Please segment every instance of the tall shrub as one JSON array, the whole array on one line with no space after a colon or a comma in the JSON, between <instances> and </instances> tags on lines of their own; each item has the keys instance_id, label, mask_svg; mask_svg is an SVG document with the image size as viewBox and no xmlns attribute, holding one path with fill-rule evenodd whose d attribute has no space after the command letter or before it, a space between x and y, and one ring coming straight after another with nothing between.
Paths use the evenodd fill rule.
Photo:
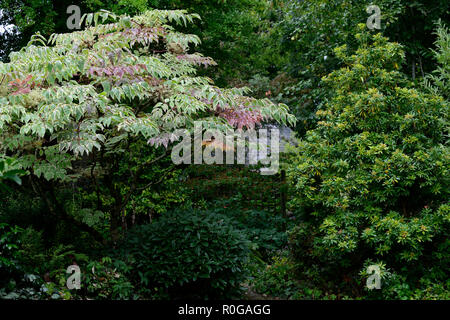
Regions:
<instances>
[{"instance_id":1,"label":"tall shrub","mask_svg":"<svg viewBox=\"0 0 450 320\"><path fill-rule=\"evenodd\" d=\"M412 86L399 71L404 55L402 48L399 44L390 42L380 34L374 36L363 31L355 36L360 44L355 53L349 55L345 46L335 49L337 55L346 65L323 79L332 89L334 96L326 106L317 112L319 120L317 129L308 132L301 142L288 172L295 194L292 204L303 211L303 222L290 234L294 251L304 261L310 260L324 271L330 271L336 281L355 277L357 270L364 270L368 264L378 262L387 276L389 267L412 280L427 274L434 262L442 267L438 259L447 252L450 216L449 195L449 152L447 135L449 103L436 94L427 94ZM364 283L358 280L359 289ZM366 26L360 25L361 30Z\"/></svg>"}]
</instances>

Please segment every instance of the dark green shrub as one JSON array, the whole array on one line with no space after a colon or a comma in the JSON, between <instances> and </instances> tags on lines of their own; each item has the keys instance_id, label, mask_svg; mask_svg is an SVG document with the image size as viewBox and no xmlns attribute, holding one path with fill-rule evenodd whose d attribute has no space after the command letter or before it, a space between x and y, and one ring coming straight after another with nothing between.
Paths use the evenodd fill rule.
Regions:
<instances>
[{"instance_id":1,"label":"dark green shrub","mask_svg":"<svg viewBox=\"0 0 450 320\"><path fill-rule=\"evenodd\" d=\"M131 265L137 280L144 289L148 295L155 295L155 289L161 290L171 298L175 298L188 296L192 298L223 298L235 296L239 294L240 285L244 278L243 266L247 260L248 252L248 242L242 233L234 228L226 217L209 212L191 211L178 211L167 213L151 224L136 227L129 232L127 238L121 246L121 253Z\"/></svg>"},{"instance_id":2,"label":"dark green shrub","mask_svg":"<svg viewBox=\"0 0 450 320\"><path fill-rule=\"evenodd\" d=\"M126 262L108 257L104 257L98 261L90 261L86 267L86 272L82 279L83 282L82 289L85 294L96 299L130 299L139 298L133 285L129 280L127 275L132 271L130 266L127 266Z\"/></svg>"},{"instance_id":3,"label":"dark green shrub","mask_svg":"<svg viewBox=\"0 0 450 320\"><path fill-rule=\"evenodd\" d=\"M22 268L20 266L18 261L19 257L20 234L24 230L17 226L11 226L2 222L0 225L0 287L4 286L6 281L15 275L20 274Z\"/></svg>"},{"instance_id":4,"label":"dark green shrub","mask_svg":"<svg viewBox=\"0 0 450 320\"><path fill-rule=\"evenodd\" d=\"M36 275L29 272L34 269L26 263L34 260L37 248L35 245L41 243L40 234L29 228L24 230L18 226L12 226L5 223L0 223L0 299L38 299L41 295L39 291L39 287L42 283L42 279ZM28 243L27 240L36 240ZM31 255L29 258L27 254Z\"/></svg>"},{"instance_id":5,"label":"dark green shrub","mask_svg":"<svg viewBox=\"0 0 450 320\"><path fill-rule=\"evenodd\" d=\"M267 257L286 246L287 246L287 236L285 231L285 227L287 222L285 217L282 217L280 213L272 213L262 210L253 210L239 207L233 199L221 200L214 203L215 209L213 211L230 219L234 227L242 231L252 243L254 248L258 250L264 257Z\"/></svg>"},{"instance_id":6,"label":"dark green shrub","mask_svg":"<svg viewBox=\"0 0 450 320\"><path fill-rule=\"evenodd\" d=\"M265 294L274 297L278 297L284 299L292 298L297 295L300 289L298 280L296 278L296 271L294 263L291 260L287 254L278 254L273 257L271 263L255 270L252 281L251 282L255 291L261 294Z\"/></svg>"},{"instance_id":7,"label":"dark green shrub","mask_svg":"<svg viewBox=\"0 0 450 320\"><path fill-rule=\"evenodd\" d=\"M30 227L28 227L21 232L20 237L20 244L18 253L19 257L18 258L20 262L28 272L37 272L42 269L45 264L45 250L42 235L42 231L37 231Z\"/></svg>"}]
</instances>

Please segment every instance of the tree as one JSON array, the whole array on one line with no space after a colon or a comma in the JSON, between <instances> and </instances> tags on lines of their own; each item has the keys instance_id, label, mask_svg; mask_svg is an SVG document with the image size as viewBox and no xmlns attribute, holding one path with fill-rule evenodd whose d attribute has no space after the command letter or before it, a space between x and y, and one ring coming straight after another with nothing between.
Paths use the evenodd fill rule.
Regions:
<instances>
[{"instance_id":1,"label":"tree","mask_svg":"<svg viewBox=\"0 0 450 320\"><path fill-rule=\"evenodd\" d=\"M444 253L449 230L450 215L449 198L449 151L446 131L448 127L449 103L439 95L426 93L412 86L399 71L404 55L402 47L379 34L373 36L363 30L355 36L360 44L354 55L347 53L346 45L335 49L336 56L346 65L323 79L333 89L333 96L325 108L316 112L319 119L317 128L308 132L300 143L288 173L292 184L295 196L292 204L302 210L304 224L299 225L294 246L301 251L303 261L311 259L328 270L332 268L344 276L348 272L353 273L371 261L379 261L408 277L417 272L422 276L426 276L427 260ZM366 25L360 25L361 31Z\"/></svg>"},{"instance_id":2,"label":"tree","mask_svg":"<svg viewBox=\"0 0 450 320\"><path fill-rule=\"evenodd\" d=\"M12 21L11 16L4 12L4 10L0 8L0 41L2 45L0 49L0 61L5 60L11 49L17 47L19 38L17 28L11 23Z\"/></svg>"},{"instance_id":3,"label":"tree","mask_svg":"<svg viewBox=\"0 0 450 320\"><path fill-rule=\"evenodd\" d=\"M218 66L204 72L222 86L226 86L235 83L242 83L253 75L260 73L265 74L276 71L275 67L279 67L282 58L277 41L273 39L272 31L279 1L261 0L207 0L203 1L193 0L153 0L145 1L123 0L118 3L87 0L86 5L93 10L105 9L119 13L141 12L149 8L168 9L183 9L201 14L203 20L196 24L187 26L186 31L197 35L202 39L203 45L199 50L202 54L212 57L218 62Z\"/></svg>"},{"instance_id":4,"label":"tree","mask_svg":"<svg viewBox=\"0 0 450 320\"><path fill-rule=\"evenodd\" d=\"M182 29L186 32L197 34L202 40L203 44L199 51L205 55L213 57L219 64L216 69L204 72L220 85L227 85L233 80L245 80L257 73L267 73L269 69L278 64L281 57L277 50L278 46L272 40L270 33L272 22L272 17L277 7L277 1L259 0L209 0L205 1L191 0L149 0L142 1L130 0L112 1L90 0L77 1L69 0L46 1L26 0L5 0L1 2L5 14L0 19L0 24L13 23L21 33L14 36L0 35L4 42L4 52L0 52L0 60L6 61L10 52L15 51L26 45L32 35L38 32L47 37L54 33L65 33L71 31L67 29L66 22L69 15L65 12L70 5L78 5L83 13L102 10L106 10L119 14L135 15L153 8L169 10L176 9L183 9L201 14L202 20L195 24L188 25Z\"/></svg>"},{"instance_id":5,"label":"tree","mask_svg":"<svg viewBox=\"0 0 450 320\"><path fill-rule=\"evenodd\" d=\"M356 50L358 43L354 36L354 31L357 24L366 22L370 15L366 10L369 5L376 4L381 10L381 32L392 40L404 45L406 63L401 66L403 72L410 75L412 79L423 76L434 69L435 63L431 49L436 38L433 32L435 22L440 18L447 22L450 3L445 0L422 1L400 0L381 0L374 2L370 0L312 0L310 1L287 1L283 9L284 17L278 24L278 28L282 30L282 52L287 55L288 62L285 68L286 72L297 80L296 84L287 88L283 94L283 102L287 103L300 121L296 130L303 134L306 130L314 128L317 120L314 113L323 107L323 103L327 100L329 91L322 86L321 78L342 66L342 62L336 56L333 51L336 47L346 44L349 50Z\"/></svg>"},{"instance_id":6,"label":"tree","mask_svg":"<svg viewBox=\"0 0 450 320\"><path fill-rule=\"evenodd\" d=\"M0 61L6 61L10 52L18 50L27 44L31 36L38 32L46 36L50 36L54 32L61 32L68 31L66 25L66 10L69 5L73 4L73 1L66 0L50 1L28 0L2 0L1 8L3 12L0 22L13 24L17 29L18 33L12 36L3 34L2 38L7 41L4 44L4 51L0 56Z\"/></svg>"},{"instance_id":7,"label":"tree","mask_svg":"<svg viewBox=\"0 0 450 320\"><path fill-rule=\"evenodd\" d=\"M167 146L178 138L172 133L177 129L192 130L194 121L202 121L205 127L226 131L232 128L227 119L232 119L237 126L251 127L263 120L276 119L283 123L294 123L294 117L288 113L287 106L274 104L268 100L257 100L247 96L248 88L235 88L223 89L215 86L209 78L196 76L197 66L216 65L212 59L197 53L188 53L189 49L199 44L200 40L197 36L179 32L169 24L187 25L200 17L196 14L189 14L181 10L166 11L152 10L132 18L126 15L119 16L107 11L84 15L85 30L64 34L53 34L48 40L39 34L34 35L26 47L10 55L11 61L0 65L0 154L14 155L17 160L17 167L29 171L34 189L43 195L51 213L58 217L73 220L64 210L64 206L58 204L55 193L56 183L72 181L97 163L101 163L115 172L117 164L108 157L118 157L123 151L122 147L143 139L154 146ZM126 203L110 176L104 175L104 179L115 199L114 208L111 213L111 231L115 234L119 226L121 214ZM143 169L150 167L159 157L143 162L131 173L133 182L139 179ZM87 231L85 225L77 224Z\"/></svg>"},{"instance_id":8,"label":"tree","mask_svg":"<svg viewBox=\"0 0 450 320\"><path fill-rule=\"evenodd\" d=\"M437 38L436 43L436 49L434 52L434 54L438 63L437 69L432 72L432 74L428 75L425 80L427 86L433 93L440 94L448 100L450 99L450 33L448 28L440 21L438 22L436 32Z\"/></svg>"}]
</instances>

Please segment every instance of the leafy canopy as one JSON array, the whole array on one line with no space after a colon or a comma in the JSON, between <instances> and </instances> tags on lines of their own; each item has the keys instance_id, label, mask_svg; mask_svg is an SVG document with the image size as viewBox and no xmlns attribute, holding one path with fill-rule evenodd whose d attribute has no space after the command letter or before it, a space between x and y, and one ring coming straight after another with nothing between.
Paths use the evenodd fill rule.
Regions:
<instances>
[{"instance_id":1,"label":"leafy canopy","mask_svg":"<svg viewBox=\"0 0 450 320\"><path fill-rule=\"evenodd\" d=\"M209 78L196 76L197 67L216 64L212 59L189 51L201 43L197 36L179 32L170 24L185 25L193 23L200 16L180 10L150 10L136 17L121 16L105 11L84 15L82 21L87 29L67 34L53 34L48 40L39 34L34 35L28 45L19 51L10 54L11 63L0 63L0 153L14 154L19 161L19 166L47 179L63 179L74 158L91 153L94 149L111 148L130 137L142 137L152 144L167 146L177 138L172 132L178 128L191 129L194 121L203 121L205 127L226 131L231 128L230 123L249 128L262 121L273 119L283 123L294 123L294 117L288 113L287 106L274 104L267 99L260 101L247 96L248 88L237 88L223 89L215 86Z\"/></svg>"}]
</instances>

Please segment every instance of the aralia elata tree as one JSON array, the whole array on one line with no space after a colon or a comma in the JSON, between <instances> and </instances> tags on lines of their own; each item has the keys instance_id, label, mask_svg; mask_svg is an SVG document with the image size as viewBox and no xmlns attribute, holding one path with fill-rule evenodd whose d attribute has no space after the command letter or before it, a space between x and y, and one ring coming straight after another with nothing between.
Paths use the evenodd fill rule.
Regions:
<instances>
[{"instance_id":1,"label":"aralia elata tree","mask_svg":"<svg viewBox=\"0 0 450 320\"><path fill-rule=\"evenodd\" d=\"M28 45L19 51L10 54L10 63L0 63L0 152L17 158L17 168L28 170L34 188L45 196L49 209L57 218L72 219L61 207L55 204L54 186L78 176L80 172L73 166L74 161L81 159L90 163L102 158L103 163L108 164L108 155L119 151L122 145L144 138L151 147L168 146L178 138L172 133L179 128L191 130L195 121L201 121L205 128L213 128L224 132L235 126L251 128L262 121L269 120L293 124L295 120L289 113L287 106L274 104L268 100L257 100L249 97L247 88L235 88L225 89L215 86L209 78L196 76L196 67L216 64L212 59L189 51L201 43L197 36L178 32L171 24L182 25L193 22L200 16L180 10L165 11L152 10L135 17L121 16L105 11L84 15L82 21L86 26L85 30L64 34L53 34L48 40L38 34L34 35ZM122 196L114 184L110 183L112 195L117 191L116 202L111 214L111 231L116 232L124 206ZM151 161L141 163L141 168L151 165ZM139 178L140 168L131 173ZM87 231L86 227L77 221L72 221Z\"/></svg>"}]
</instances>

